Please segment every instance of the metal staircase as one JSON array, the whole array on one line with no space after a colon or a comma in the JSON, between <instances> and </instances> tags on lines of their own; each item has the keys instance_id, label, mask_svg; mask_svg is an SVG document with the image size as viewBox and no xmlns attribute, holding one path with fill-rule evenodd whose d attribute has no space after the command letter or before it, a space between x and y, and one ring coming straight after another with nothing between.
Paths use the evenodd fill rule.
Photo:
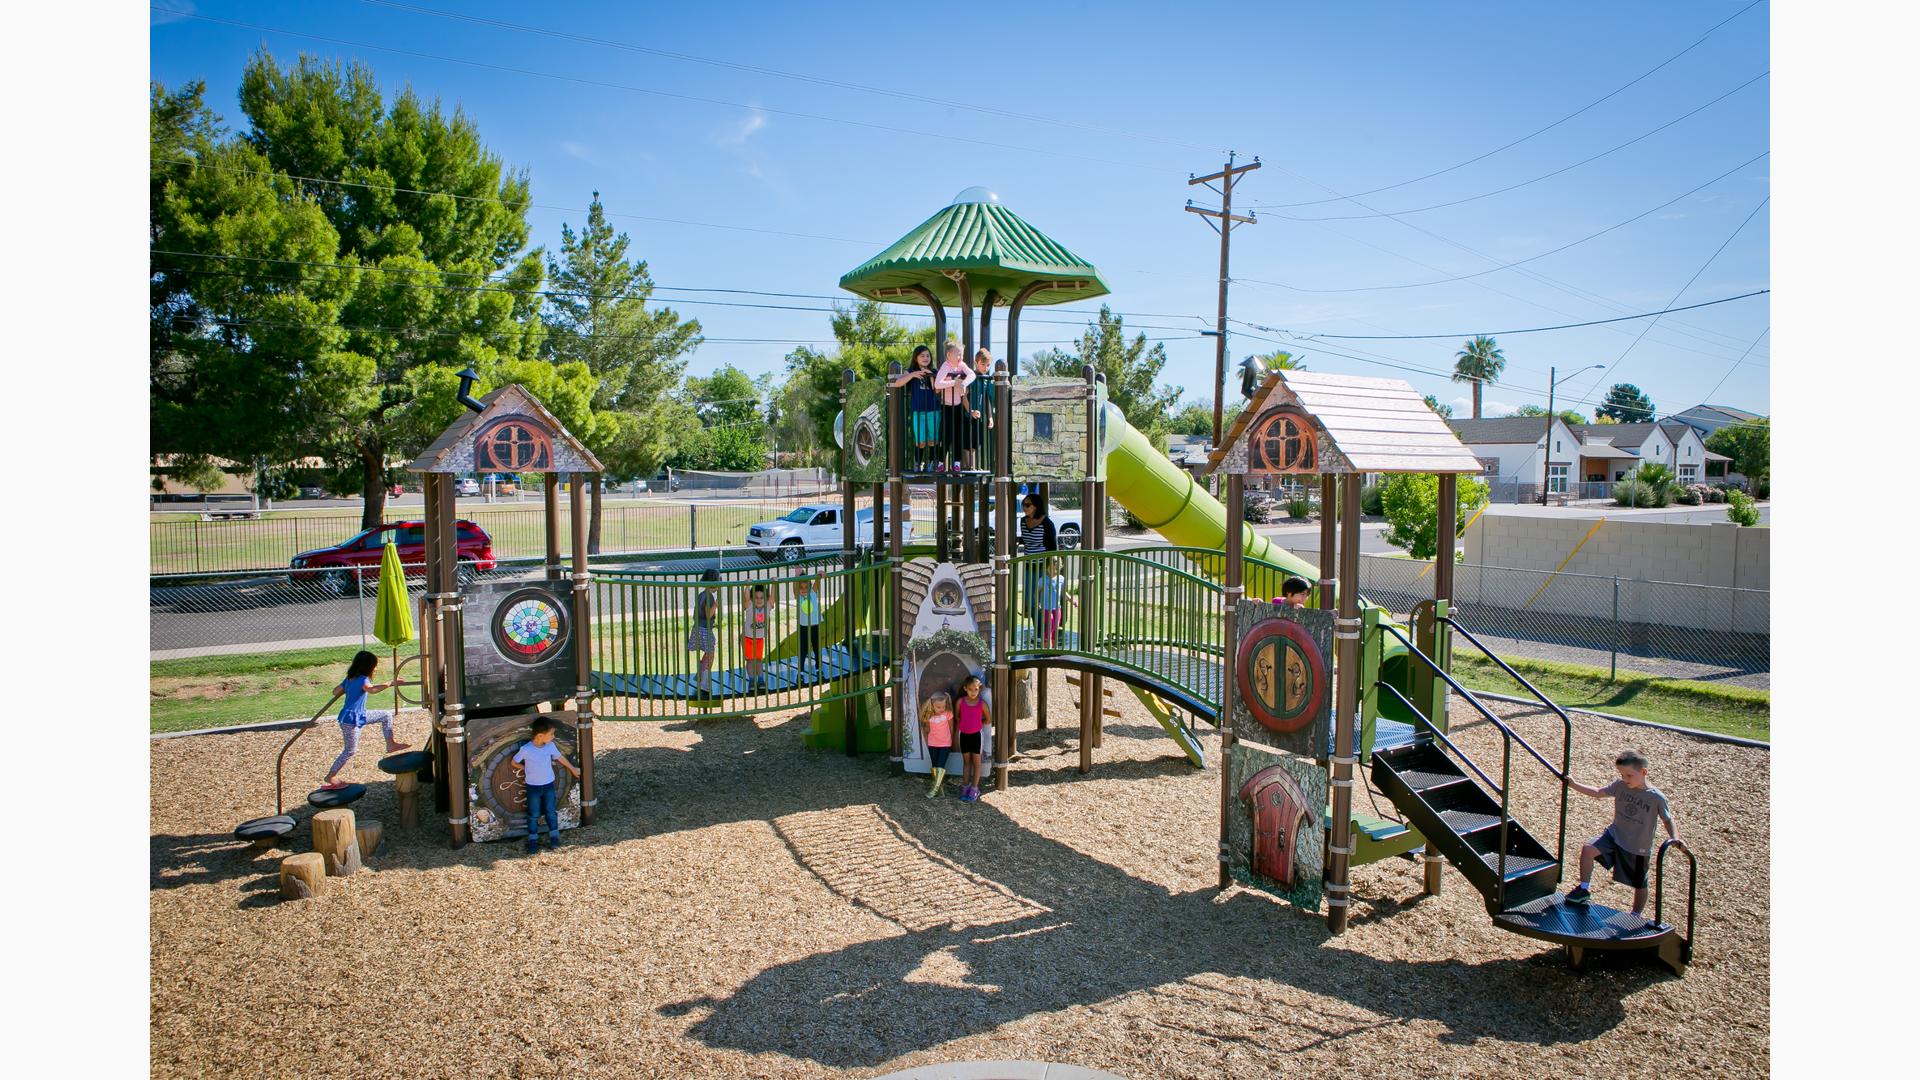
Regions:
<instances>
[{"instance_id":1,"label":"metal staircase","mask_svg":"<svg viewBox=\"0 0 1920 1080\"><path fill-rule=\"evenodd\" d=\"M1403 643L1414 662L1425 666L1502 735L1500 774L1497 781L1393 686L1382 681L1375 685L1416 715L1415 738L1408 744L1375 750L1370 761L1375 785L1483 897L1495 925L1507 931L1566 946L1572 965L1581 967L1589 950L1650 952L1680 975L1692 956L1695 861L1692 852L1673 840L1661 848L1654 887L1655 913L1652 919L1596 903L1569 905L1557 890L1566 866L1567 770L1571 755L1572 723L1567 714L1451 617L1438 620L1501 668L1563 722L1562 760L1557 767L1391 624L1381 623L1379 629ZM1561 783L1558 832L1553 849L1513 818L1511 811L1513 749L1517 745ZM1662 921L1665 857L1676 846L1687 856L1690 871L1686 934Z\"/></svg>"}]
</instances>

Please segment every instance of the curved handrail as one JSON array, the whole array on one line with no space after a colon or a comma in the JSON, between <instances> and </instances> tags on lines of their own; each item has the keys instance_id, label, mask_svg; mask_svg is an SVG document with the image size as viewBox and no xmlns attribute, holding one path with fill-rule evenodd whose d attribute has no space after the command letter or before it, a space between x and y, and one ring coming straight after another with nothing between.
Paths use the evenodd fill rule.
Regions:
<instances>
[{"instance_id":1,"label":"curved handrail","mask_svg":"<svg viewBox=\"0 0 1920 1080\"><path fill-rule=\"evenodd\" d=\"M1457 755L1475 774L1498 794L1505 794L1504 786L1496 783L1460 748L1450 740L1446 734L1428 720L1398 689L1383 681L1376 681L1375 688L1384 690L1400 701L1416 718L1417 723L1424 726L1437 738Z\"/></svg>"},{"instance_id":2,"label":"curved handrail","mask_svg":"<svg viewBox=\"0 0 1920 1080\"><path fill-rule=\"evenodd\" d=\"M1676 847L1687 857L1689 869L1688 906L1686 939L1690 947L1695 931L1695 910L1697 894L1697 859L1689 846L1678 838L1671 838L1661 844L1656 860L1655 901L1654 921L1663 925L1664 862L1669 850Z\"/></svg>"},{"instance_id":3,"label":"curved handrail","mask_svg":"<svg viewBox=\"0 0 1920 1080\"><path fill-rule=\"evenodd\" d=\"M1408 648L1410 654L1417 657L1459 694L1478 712L1507 736L1518 743L1557 778L1565 781L1567 777L1564 770L1556 768L1528 742L1483 705L1474 695L1431 658L1422 653L1398 628L1388 623L1380 623L1379 628L1384 632L1390 634Z\"/></svg>"},{"instance_id":4,"label":"curved handrail","mask_svg":"<svg viewBox=\"0 0 1920 1080\"><path fill-rule=\"evenodd\" d=\"M284 815L283 774L284 758L291 747L305 732L317 725L319 719L340 695L336 692L314 715L310 720L300 726L289 740L285 743L276 760L276 815Z\"/></svg>"}]
</instances>

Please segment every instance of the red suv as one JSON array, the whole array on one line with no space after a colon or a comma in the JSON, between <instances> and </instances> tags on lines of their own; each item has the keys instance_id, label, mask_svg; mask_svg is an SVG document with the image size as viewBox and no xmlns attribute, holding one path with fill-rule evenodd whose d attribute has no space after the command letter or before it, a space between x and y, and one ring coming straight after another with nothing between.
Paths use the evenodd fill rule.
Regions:
<instances>
[{"instance_id":1,"label":"red suv","mask_svg":"<svg viewBox=\"0 0 1920 1080\"><path fill-rule=\"evenodd\" d=\"M391 537L409 576L423 575L425 559L424 522L404 521L369 529L336 546L303 552L291 560L293 582L318 582L323 590L335 596L353 594L356 584L370 589L376 582L385 544ZM490 571L497 566L489 535L473 521L459 520L457 524L457 578L463 587L478 573Z\"/></svg>"}]
</instances>

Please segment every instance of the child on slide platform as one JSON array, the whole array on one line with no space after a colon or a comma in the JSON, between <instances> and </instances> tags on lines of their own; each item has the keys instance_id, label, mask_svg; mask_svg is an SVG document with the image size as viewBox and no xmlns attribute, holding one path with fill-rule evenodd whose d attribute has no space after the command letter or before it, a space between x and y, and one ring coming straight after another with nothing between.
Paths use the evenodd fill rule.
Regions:
<instances>
[{"instance_id":1,"label":"child on slide platform","mask_svg":"<svg viewBox=\"0 0 1920 1080\"><path fill-rule=\"evenodd\" d=\"M408 744L397 742L394 738L391 713L381 710L369 711L366 707L367 697L371 694L390 688L394 683L371 683L371 677L377 669L378 657L370 651L361 650L354 657L344 680L335 688L334 697L346 699L337 717L343 740L343 748L326 775L322 789L335 790L347 786L336 778L357 750L361 728L371 722L377 722L383 730L388 755L408 749Z\"/></svg>"},{"instance_id":2,"label":"child on slide platform","mask_svg":"<svg viewBox=\"0 0 1920 1080\"><path fill-rule=\"evenodd\" d=\"M1564 896L1567 904L1588 904L1591 896L1590 882L1595 862L1611 870L1614 880L1634 889L1632 912L1642 915L1647 897L1647 877L1657 823L1663 823L1670 837L1678 840L1677 828L1665 795L1648 783L1648 760L1636 750L1625 750L1616 757L1617 780L1597 789L1569 779L1569 786L1587 796L1614 799L1614 820L1601 835L1581 848L1579 883Z\"/></svg>"},{"instance_id":3,"label":"child on slide platform","mask_svg":"<svg viewBox=\"0 0 1920 1080\"><path fill-rule=\"evenodd\" d=\"M763 669L771 610L767 585L757 584L750 589L749 604L743 617L742 644L748 679L754 690L767 690Z\"/></svg>"},{"instance_id":4,"label":"child on slide platform","mask_svg":"<svg viewBox=\"0 0 1920 1080\"><path fill-rule=\"evenodd\" d=\"M1285 605L1297 608L1307 608L1311 595L1311 587L1302 577L1290 576L1284 581L1280 601Z\"/></svg>"},{"instance_id":5,"label":"child on slide platform","mask_svg":"<svg viewBox=\"0 0 1920 1080\"><path fill-rule=\"evenodd\" d=\"M935 467L937 471L960 470L965 434L971 426L968 387L976 378L974 371L965 361L962 347L956 342L948 341L944 358L932 382L942 404L942 427L945 445L944 460Z\"/></svg>"},{"instance_id":6,"label":"child on slide platform","mask_svg":"<svg viewBox=\"0 0 1920 1080\"><path fill-rule=\"evenodd\" d=\"M946 765L953 741L953 716L950 710L948 694L936 692L926 700L921 709L919 720L923 741L927 748L932 772L932 780L927 794L928 798L939 798L947 770Z\"/></svg>"}]
</instances>

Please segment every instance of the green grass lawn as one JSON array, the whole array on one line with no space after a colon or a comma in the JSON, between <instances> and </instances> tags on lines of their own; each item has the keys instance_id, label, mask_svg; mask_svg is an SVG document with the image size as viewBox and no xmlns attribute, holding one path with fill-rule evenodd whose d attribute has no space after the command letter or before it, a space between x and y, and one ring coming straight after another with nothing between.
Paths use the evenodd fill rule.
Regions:
<instances>
[{"instance_id":1,"label":"green grass lawn","mask_svg":"<svg viewBox=\"0 0 1920 1080\"><path fill-rule=\"evenodd\" d=\"M348 646L267 653L224 655L157 661L150 663L150 730L156 733L311 717L328 699L359 647ZM376 681L391 675L390 664L384 656ZM391 692L382 696L391 708Z\"/></svg>"},{"instance_id":2,"label":"green grass lawn","mask_svg":"<svg viewBox=\"0 0 1920 1080\"><path fill-rule=\"evenodd\" d=\"M1610 682L1603 669L1524 658L1507 658L1509 663L1553 701L1565 708L1583 708L1666 724L1764 741L1770 738L1770 694L1766 691L1681 680L1624 674ZM1527 692L1488 660L1455 653L1454 674L1466 687L1523 697Z\"/></svg>"}]
</instances>

